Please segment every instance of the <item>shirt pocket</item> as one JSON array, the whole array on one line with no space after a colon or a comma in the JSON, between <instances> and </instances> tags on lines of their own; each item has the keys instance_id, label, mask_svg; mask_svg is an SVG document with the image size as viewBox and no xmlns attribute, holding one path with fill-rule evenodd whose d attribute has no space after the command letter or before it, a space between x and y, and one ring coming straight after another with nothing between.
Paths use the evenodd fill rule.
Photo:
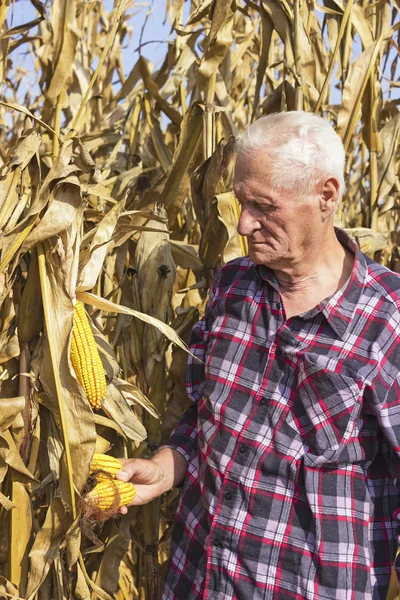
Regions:
<instances>
[{"instance_id":1,"label":"shirt pocket","mask_svg":"<svg viewBox=\"0 0 400 600\"><path fill-rule=\"evenodd\" d=\"M357 379L341 373L335 372L323 366L324 357L311 357L302 355L298 364L298 378L290 413L290 424L295 426L305 446L304 462L307 466L314 467L331 464L336 465L341 462L341 456L344 452L350 440L355 439L357 423L362 407L363 383Z\"/></svg>"}]
</instances>

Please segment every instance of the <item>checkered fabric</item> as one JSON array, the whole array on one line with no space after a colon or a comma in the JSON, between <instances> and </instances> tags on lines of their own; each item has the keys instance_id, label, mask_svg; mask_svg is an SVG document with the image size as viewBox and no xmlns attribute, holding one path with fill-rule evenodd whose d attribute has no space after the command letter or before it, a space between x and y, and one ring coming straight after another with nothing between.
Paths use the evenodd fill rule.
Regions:
<instances>
[{"instance_id":1,"label":"checkered fabric","mask_svg":"<svg viewBox=\"0 0 400 600\"><path fill-rule=\"evenodd\" d=\"M218 272L205 316L193 329L191 351L201 362L189 357L187 388L193 403L166 444L183 454L189 463L173 532L170 562L163 595L163 600L232 600L376 600L385 598L396 544L396 523L394 516L399 500L400 446L400 277L366 257L344 232L337 231L338 239L356 255L352 274L342 289L310 311L286 320L277 282L272 271L242 258L228 263Z\"/></svg>"}]
</instances>

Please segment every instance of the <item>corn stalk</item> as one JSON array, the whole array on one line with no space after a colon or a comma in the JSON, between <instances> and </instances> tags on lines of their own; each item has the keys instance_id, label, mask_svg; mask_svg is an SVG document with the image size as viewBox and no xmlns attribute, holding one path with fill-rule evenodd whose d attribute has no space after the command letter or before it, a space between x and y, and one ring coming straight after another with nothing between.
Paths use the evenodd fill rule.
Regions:
<instances>
[{"instance_id":1,"label":"corn stalk","mask_svg":"<svg viewBox=\"0 0 400 600\"><path fill-rule=\"evenodd\" d=\"M31 17L16 24L9 2L0 3L0 78L3 86L0 104L0 345L0 595L28 600L78 597L159 600L168 557L170 534L177 502L176 490L141 509L132 509L120 520L89 529L82 516L81 497L86 488L90 461L95 450L119 457L150 456L174 426L187 403L184 388L186 347L191 327L202 314L215 270L225 261L247 253L246 242L235 232L240 210L232 191L234 137L256 118L271 112L302 109L320 114L334 125L347 150L347 187L337 219L369 255L400 273L399 158L400 127L398 73L398 2L367 3L362 0L308 2L304 0L168 1L168 12L172 31L163 61L153 66L148 44L135 54L130 35L136 24L131 15L141 7L130 0L118 0L110 12L108 2L87 3L82 0L55 0L49 5L30 0ZM93 411L71 365L70 351L74 304L77 298L85 304L106 376L107 390L101 409Z\"/></svg>"}]
</instances>

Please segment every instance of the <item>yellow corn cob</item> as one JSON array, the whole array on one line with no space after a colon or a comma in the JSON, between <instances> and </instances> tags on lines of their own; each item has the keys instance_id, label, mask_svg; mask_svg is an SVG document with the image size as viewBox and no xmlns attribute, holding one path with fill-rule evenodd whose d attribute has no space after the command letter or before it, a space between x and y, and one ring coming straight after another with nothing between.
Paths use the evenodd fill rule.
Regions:
<instances>
[{"instance_id":1,"label":"yellow corn cob","mask_svg":"<svg viewBox=\"0 0 400 600\"><path fill-rule=\"evenodd\" d=\"M106 382L105 375L95 340L92 332L83 305L78 300L75 307L73 330L71 348L71 362L78 380L86 394L93 410L97 410L101 407L102 401L106 393Z\"/></svg>"},{"instance_id":2,"label":"yellow corn cob","mask_svg":"<svg viewBox=\"0 0 400 600\"><path fill-rule=\"evenodd\" d=\"M110 476L115 477L116 473L122 468L122 463L118 459L108 455L95 453L93 456L92 461L90 467L90 473L100 470L109 474Z\"/></svg>"},{"instance_id":3,"label":"yellow corn cob","mask_svg":"<svg viewBox=\"0 0 400 600\"><path fill-rule=\"evenodd\" d=\"M109 480L100 480L90 492L85 497L85 501L95 505L99 510L104 511L111 509L114 505L114 503L119 502L115 508L119 508L130 503L135 496L136 492L134 485L128 482L124 482L117 480Z\"/></svg>"}]
</instances>

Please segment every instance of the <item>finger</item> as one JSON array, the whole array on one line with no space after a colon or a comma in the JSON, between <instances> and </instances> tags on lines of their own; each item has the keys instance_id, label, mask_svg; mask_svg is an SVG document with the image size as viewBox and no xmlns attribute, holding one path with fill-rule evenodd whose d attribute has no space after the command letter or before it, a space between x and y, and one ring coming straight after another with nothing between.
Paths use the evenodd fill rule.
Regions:
<instances>
[{"instance_id":1,"label":"finger","mask_svg":"<svg viewBox=\"0 0 400 600\"><path fill-rule=\"evenodd\" d=\"M140 479L145 476L147 471L146 464L141 464L147 462L140 459L121 460L123 465L120 471L116 474L116 478L124 481L128 481L135 477Z\"/></svg>"},{"instance_id":2,"label":"finger","mask_svg":"<svg viewBox=\"0 0 400 600\"><path fill-rule=\"evenodd\" d=\"M153 463L148 460L140 459L130 459L123 462L122 469L116 474L116 478L122 481L132 481L132 483L149 484L155 482L156 476L156 469Z\"/></svg>"},{"instance_id":3,"label":"finger","mask_svg":"<svg viewBox=\"0 0 400 600\"><path fill-rule=\"evenodd\" d=\"M135 485L136 492L135 496L132 501L128 504L120 507L119 512L124 515L128 513L128 508L134 506L140 506L146 504L150 502L158 496L157 492L153 491L153 489L149 490L150 486L146 485Z\"/></svg>"},{"instance_id":4,"label":"finger","mask_svg":"<svg viewBox=\"0 0 400 600\"><path fill-rule=\"evenodd\" d=\"M116 478L124 481L128 481L134 476L141 473L143 471L143 467L141 468L138 459L119 459L122 464L122 469L116 473Z\"/></svg>"},{"instance_id":5,"label":"finger","mask_svg":"<svg viewBox=\"0 0 400 600\"><path fill-rule=\"evenodd\" d=\"M153 486L145 485L135 485L136 492L135 496L132 500L127 506L138 506L149 503L158 496L157 492Z\"/></svg>"}]
</instances>

